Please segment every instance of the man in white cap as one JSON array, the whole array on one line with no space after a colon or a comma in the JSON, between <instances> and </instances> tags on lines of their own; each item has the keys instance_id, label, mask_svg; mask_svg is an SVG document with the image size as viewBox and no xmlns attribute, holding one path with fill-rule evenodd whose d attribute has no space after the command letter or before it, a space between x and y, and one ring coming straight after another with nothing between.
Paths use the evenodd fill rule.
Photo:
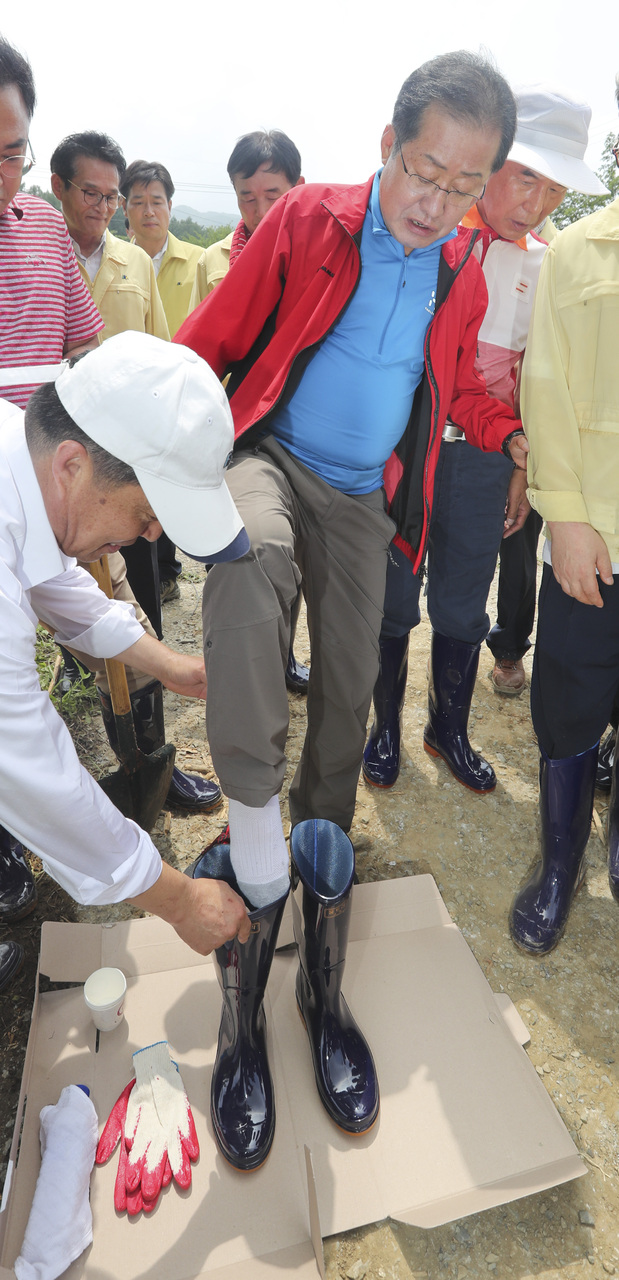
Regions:
<instances>
[{"instance_id":1,"label":"man in white cap","mask_svg":"<svg viewBox=\"0 0 619 1280\"><path fill-rule=\"evenodd\" d=\"M523 404L530 441L529 495L533 508L547 523L531 696L532 717L540 748L541 859L513 903L510 916L511 937L522 950L537 955L550 951L562 937L573 896L584 880L586 844L590 835L599 740L619 694L619 399L617 297L619 293L619 199L569 227L551 243L540 276L522 380ZM608 823L609 875L611 894L619 901L619 800L615 757Z\"/></svg>"},{"instance_id":2,"label":"man in white cap","mask_svg":"<svg viewBox=\"0 0 619 1280\"><path fill-rule=\"evenodd\" d=\"M167 920L191 947L203 954L237 934L244 940L250 929L243 901L222 883L190 880L163 862L149 835L121 814L80 764L67 728L39 683L34 657L37 619L47 620L63 644L72 644L95 657L114 657L145 672L183 695L205 698L206 682L202 659L177 654L143 631L130 606L106 598L77 560L92 561L141 537L153 542L164 528L186 553L210 562L242 555L250 544L223 477L234 434L226 395L206 363L189 350L141 333L125 332L87 354L33 394L25 411L0 400L0 820L11 834L40 856L47 871L79 902L98 905L126 900Z\"/></svg>"},{"instance_id":3,"label":"man in white cap","mask_svg":"<svg viewBox=\"0 0 619 1280\"><path fill-rule=\"evenodd\" d=\"M459 782L481 795L496 788L495 770L469 743L467 727L481 644L490 629L485 605L500 549L501 557L498 621L487 641L497 659L492 681L501 692L519 693L524 686L522 655L529 647L536 595L536 550L541 522L526 500L524 472L515 470L509 457L471 448L457 424L447 423L440 457L428 553L428 610L433 629L429 717L424 734L424 749L445 761ZM517 90L518 124L514 143L504 166L490 177L482 196L461 221L478 232L474 251L482 265L489 294L488 308L480 329L477 366L484 375L490 393L518 412L516 391L518 371L526 343L537 278L547 246L536 234L571 188L587 194L604 193L604 186L584 162L591 108L539 85ZM364 755L363 776L373 785L388 787L396 783L400 762L400 717L405 694L409 630L419 622L420 575L411 575L409 563L396 545L391 548L381 643L381 668L374 695L375 719Z\"/></svg>"}]
</instances>

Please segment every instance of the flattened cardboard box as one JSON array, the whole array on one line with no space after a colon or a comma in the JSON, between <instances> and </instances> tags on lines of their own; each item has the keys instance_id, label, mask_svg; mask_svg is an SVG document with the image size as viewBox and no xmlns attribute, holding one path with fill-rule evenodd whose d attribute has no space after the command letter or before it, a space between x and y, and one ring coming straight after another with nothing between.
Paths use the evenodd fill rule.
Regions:
<instances>
[{"instance_id":1,"label":"flattened cardboard box","mask_svg":"<svg viewBox=\"0 0 619 1280\"><path fill-rule=\"evenodd\" d=\"M216 1048L221 996L213 964L190 951L165 924L155 918L108 926L45 924L43 928L40 970L55 981L82 981L101 964L117 965L127 974L126 1021L114 1032L101 1035L98 1053L81 987L44 994L36 1002L22 1089L28 1095L21 1146L5 1210L0 1216L1 1264L12 1267L22 1242L39 1167L38 1114L43 1105L56 1101L66 1083L87 1083L101 1123L131 1075L131 1052L160 1038L167 1039L179 1064L196 1123L201 1151L189 1193L168 1187L152 1215L132 1220L113 1211L113 1192L117 1155L91 1178L94 1244L65 1274L72 1280L196 1280L261 1280L314 1277L322 1263L320 1237L390 1217L428 1228L581 1176L587 1170L522 1046L528 1035L511 1002L493 994L458 928L451 921L432 878L428 875L356 887L343 991L371 1045L381 1084L381 1112L373 1131L359 1139L346 1136L329 1121L317 1096L306 1035L294 1005L295 956L291 950L276 954L267 991L266 1008L277 1105L277 1129L272 1153L262 1169L250 1175L234 1172L216 1151L208 1117L210 1076ZM280 944L292 937L289 913L283 924ZM316 1184L307 1172L305 1146L310 1149Z\"/></svg>"}]
</instances>

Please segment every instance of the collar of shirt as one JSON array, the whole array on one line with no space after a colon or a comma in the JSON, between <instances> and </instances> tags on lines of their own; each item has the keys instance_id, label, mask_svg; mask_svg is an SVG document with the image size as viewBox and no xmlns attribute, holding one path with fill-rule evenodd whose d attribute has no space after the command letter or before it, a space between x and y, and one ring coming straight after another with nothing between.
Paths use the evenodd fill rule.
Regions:
<instances>
[{"instance_id":1,"label":"collar of shirt","mask_svg":"<svg viewBox=\"0 0 619 1280\"><path fill-rule=\"evenodd\" d=\"M159 252L153 256L152 261L153 266L156 278L158 276L163 257L167 250L169 241L169 237L167 234L165 241Z\"/></svg>"},{"instance_id":2,"label":"collar of shirt","mask_svg":"<svg viewBox=\"0 0 619 1280\"><path fill-rule=\"evenodd\" d=\"M373 235L388 236L399 257L404 257L404 247L391 234L385 224L380 206L379 190L380 178L382 171L382 167L375 174L366 216L371 222L371 228ZM409 257L417 256L427 253L431 253L451 239L456 238L458 232L454 229L444 236L437 239L423 248L413 249Z\"/></svg>"},{"instance_id":3,"label":"collar of shirt","mask_svg":"<svg viewBox=\"0 0 619 1280\"><path fill-rule=\"evenodd\" d=\"M8 415L2 423L0 434L0 447L7 460L22 506L24 518L25 536L22 548L23 572L19 577L31 588L66 571L75 561L63 553L58 545L47 515L43 499L25 437L24 412L20 410Z\"/></svg>"},{"instance_id":4,"label":"collar of shirt","mask_svg":"<svg viewBox=\"0 0 619 1280\"><path fill-rule=\"evenodd\" d=\"M485 251L493 240L502 240L508 243L514 243L518 247L524 251L528 251L526 236L516 241L511 241L501 236L492 228L486 224L479 211L478 207L475 203L470 210L465 214L461 220L462 225L469 228L479 229L483 234L480 238L484 240Z\"/></svg>"},{"instance_id":5,"label":"collar of shirt","mask_svg":"<svg viewBox=\"0 0 619 1280\"><path fill-rule=\"evenodd\" d=\"M105 231L98 247L87 258L82 252L78 243L72 237L72 243L76 257L86 270L92 284L100 266L106 241L106 234Z\"/></svg>"}]
</instances>

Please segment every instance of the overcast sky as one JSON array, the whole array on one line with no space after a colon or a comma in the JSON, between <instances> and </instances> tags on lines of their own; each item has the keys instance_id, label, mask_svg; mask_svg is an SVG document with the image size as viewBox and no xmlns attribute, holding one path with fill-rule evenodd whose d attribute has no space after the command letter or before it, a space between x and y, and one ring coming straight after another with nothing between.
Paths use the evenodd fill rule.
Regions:
<instances>
[{"instance_id":1,"label":"overcast sky","mask_svg":"<svg viewBox=\"0 0 619 1280\"><path fill-rule=\"evenodd\" d=\"M499 0L362 3L345 0L313 0L313 5L270 0L250 5L246 0L232 0L228 6L185 0L175 28L175 7L122 1L114 7L28 1L3 7L2 33L31 58L39 96L31 136L38 164L30 180L48 187L50 154L61 137L91 127L114 135L128 159L160 160L170 168L177 190L176 203L232 214L235 208L226 173L226 161L238 136L253 129L280 127L292 137L301 151L306 180L363 181L380 163L379 142L401 83L414 68L442 51L486 48L512 84L548 83L593 107L588 162L596 168L606 134L619 128L613 80L619 65L616 6L605 0L590 11L577 0L546 0L519 8Z\"/></svg>"}]
</instances>

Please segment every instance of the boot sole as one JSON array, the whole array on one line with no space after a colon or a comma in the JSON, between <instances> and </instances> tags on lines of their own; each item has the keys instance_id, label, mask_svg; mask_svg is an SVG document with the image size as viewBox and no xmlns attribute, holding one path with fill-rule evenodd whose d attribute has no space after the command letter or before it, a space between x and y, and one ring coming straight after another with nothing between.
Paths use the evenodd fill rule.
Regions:
<instances>
[{"instance_id":1,"label":"boot sole","mask_svg":"<svg viewBox=\"0 0 619 1280\"><path fill-rule=\"evenodd\" d=\"M356 1129L353 1130L345 1128L335 1120L328 1110L317 1087L318 1096L329 1119L339 1131L349 1137L363 1137L373 1129L379 1117L380 1111L380 1105L374 1119L368 1127L362 1130ZM308 1036L307 1025L299 1004L297 999L296 1005L298 1014L305 1031Z\"/></svg>"},{"instance_id":2,"label":"boot sole","mask_svg":"<svg viewBox=\"0 0 619 1280\"><path fill-rule=\"evenodd\" d=\"M212 812L221 807L223 803L223 795L211 804L198 805L192 804L188 804L166 797L164 808L188 814L204 814Z\"/></svg>"},{"instance_id":3,"label":"boot sole","mask_svg":"<svg viewBox=\"0 0 619 1280\"><path fill-rule=\"evenodd\" d=\"M374 780L367 775L362 768L362 775L365 783L377 789L385 790L393 788L398 780L397 776L392 782L386 783L381 783Z\"/></svg>"},{"instance_id":4,"label":"boot sole","mask_svg":"<svg viewBox=\"0 0 619 1280\"><path fill-rule=\"evenodd\" d=\"M445 763L454 779L461 785L475 795L482 796L492 794L496 788L496 780L493 786L482 790L471 786L463 781L453 770L449 762L437 749L430 746L424 738L423 745L425 752L433 758L440 759Z\"/></svg>"}]
</instances>

